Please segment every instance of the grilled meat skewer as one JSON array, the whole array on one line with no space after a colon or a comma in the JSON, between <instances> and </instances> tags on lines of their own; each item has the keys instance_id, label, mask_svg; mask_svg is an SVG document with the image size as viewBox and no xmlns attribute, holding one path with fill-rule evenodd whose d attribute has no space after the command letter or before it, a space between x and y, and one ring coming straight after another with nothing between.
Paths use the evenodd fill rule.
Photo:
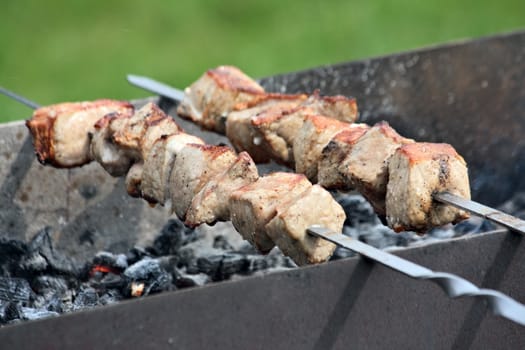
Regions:
<instances>
[{"instance_id":1,"label":"grilled meat skewer","mask_svg":"<svg viewBox=\"0 0 525 350\"><path fill-rule=\"evenodd\" d=\"M186 94L178 108L177 113L206 128L212 123L205 119L217 120L218 116L211 113L196 118L187 112L196 109L196 104L202 110L217 111L217 105L229 106L220 113L221 120L225 120L225 127L211 129L226 134L238 151L248 151L258 162L271 159L294 168L299 173L305 174L309 180L326 188L343 190L356 189L368 199L379 216L386 217L389 226L397 231L408 230L424 232L433 227L460 221L469 217L468 213L433 200L433 193L447 191L465 198L471 198L466 163L450 145L419 143L401 136L384 121L370 127L363 124L352 124L358 115L355 101L342 96L326 98L320 97L317 93L304 100L291 95L267 94L268 98L261 98L262 92L258 89L249 102L239 103L234 92L238 84L227 85L229 81L241 82L247 86L253 86L256 82L247 80L247 76L234 67L219 67L209 71L185 90ZM219 95L230 98L229 102L208 100L208 105L204 104L205 98L196 99L197 92L206 90L208 95ZM399 159L394 167L389 167L390 159ZM221 78L210 79L213 75Z\"/></svg>"},{"instance_id":2,"label":"grilled meat skewer","mask_svg":"<svg viewBox=\"0 0 525 350\"><path fill-rule=\"evenodd\" d=\"M63 168L80 166L91 161L89 149L90 143L88 133L93 131L96 122L109 113L120 113L127 115L133 111L133 106L127 102L111 100L98 100L93 102L63 103L36 109L31 119L26 123L33 136L35 150L38 160L43 164L51 164L56 167Z\"/></svg>"},{"instance_id":3,"label":"grilled meat skewer","mask_svg":"<svg viewBox=\"0 0 525 350\"><path fill-rule=\"evenodd\" d=\"M174 121L154 104L149 103L134 113L114 108L115 102L107 101L111 113L101 117L99 113L100 102L82 104L94 115L82 115L91 122L79 122L73 134L81 135L89 146L76 156L74 164L82 165L96 159L113 176L126 176L127 191L131 196L144 198L150 202L164 204L171 200L172 210L190 226L231 220L240 234L263 253L268 253L276 244L299 265L324 262L331 256L335 248L333 243L306 234L306 228L314 224L322 223L336 232L341 230L345 219L344 211L328 192L318 185L313 185L304 175L281 173L260 177L254 162L246 152L237 153L230 147L207 145L200 139L185 133ZM74 139L51 137L51 132L33 119L26 124L32 131L35 145L46 144L51 149L59 148L67 150L70 143L74 146ZM47 152L46 163L57 164L56 153ZM49 109L44 108L35 110L34 116L40 120ZM64 118L69 115L55 112L48 117ZM324 211L314 210L313 205L324 207ZM60 105L52 111L61 111Z\"/></svg>"}]
</instances>

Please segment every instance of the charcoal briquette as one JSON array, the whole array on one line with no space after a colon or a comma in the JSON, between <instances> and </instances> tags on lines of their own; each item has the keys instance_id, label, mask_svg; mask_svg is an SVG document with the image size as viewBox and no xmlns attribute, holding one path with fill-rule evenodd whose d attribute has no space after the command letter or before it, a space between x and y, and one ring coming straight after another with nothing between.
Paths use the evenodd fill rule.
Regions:
<instances>
[{"instance_id":1,"label":"charcoal briquette","mask_svg":"<svg viewBox=\"0 0 525 350\"><path fill-rule=\"evenodd\" d=\"M194 274L187 274L179 272L176 277L174 281L176 287L181 288L198 287L210 282L210 277L206 274L202 273Z\"/></svg>"},{"instance_id":2,"label":"charcoal briquette","mask_svg":"<svg viewBox=\"0 0 525 350\"><path fill-rule=\"evenodd\" d=\"M46 227L35 235L29 244L29 251L36 259L36 254L37 254L44 258L52 272L67 275L76 275L78 271L77 267L73 264L72 260L67 257L60 252L54 249L51 237L51 228Z\"/></svg>"},{"instance_id":3,"label":"charcoal briquette","mask_svg":"<svg viewBox=\"0 0 525 350\"><path fill-rule=\"evenodd\" d=\"M20 278L0 277L0 300L6 302L27 302L30 298L32 294L32 290L29 283L26 279Z\"/></svg>"},{"instance_id":4,"label":"charcoal briquette","mask_svg":"<svg viewBox=\"0 0 525 350\"><path fill-rule=\"evenodd\" d=\"M248 262L244 254L231 253L227 253L223 255L222 262L220 268L220 272L223 278L227 278L234 274L246 272L248 267Z\"/></svg>"},{"instance_id":5,"label":"charcoal briquette","mask_svg":"<svg viewBox=\"0 0 525 350\"><path fill-rule=\"evenodd\" d=\"M115 254L105 251L101 251L96 254L93 260L93 265L100 265L109 267L119 271L123 271L128 267L128 263L127 258L125 254Z\"/></svg>"},{"instance_id":6,"label":"charcoal briquette","mask_svg":"<svg viewBox=\"0 0 525 350\"><path fill-rule=\"evenodd\" d=\"M29 307L22 307L21 309L20 318L24 319L25 320L34 320L51 317L54 316L58 316L59 314L58 312L46 310L44 309L37 309Z\"/></svg>"},{"instance_id":7,"label":"charcoal briquette","mask_svg":"<svg viewBox=\"0 0 525 350\"><path fill-rule=\"evenodd\" d=\"M95 289L90 287L88 287L80 290L75 299L73 305L73 309L76 310L82 309L88 307L92 307L96 305L97 305L98 299L98 295Z\"/></svg>"},{"instance_id":8,"label":"charcoal briquette","mask_svg":"<svg viewBox=\"0 0 525 350\"><path fill-rule=\"evenodd\" d=\"M229 251L233 250L233 246L229 243L226 237L222 235L219 235L214 238L213 247L213 248L218 249Z\"/></svg>"},{"instance_id":9,"label":"charcoal briquette","mask_svg":"<svg viewBox=\"0 0 525 350\"><path fill-rule=\"evenodd\" d=\"M16 302L12 302L10 301L6 302L0 301L0 322L1 324L5 324L10 322L21 318L22 310L22 308L20 304Z\"/></svg>"}]
</instances>

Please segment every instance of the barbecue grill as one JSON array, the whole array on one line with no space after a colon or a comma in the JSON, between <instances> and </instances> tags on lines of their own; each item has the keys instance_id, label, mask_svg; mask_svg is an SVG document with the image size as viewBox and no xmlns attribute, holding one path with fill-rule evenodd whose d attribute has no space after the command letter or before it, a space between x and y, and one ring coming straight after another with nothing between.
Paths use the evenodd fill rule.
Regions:
<instances>
[{"instance_id":1,"label":"barbecue grill","mask_svg":"<svg viewBox=\"0 0 525 350\"><path fill-rule=\"evenodd\" d=\"M320 265L212 285L190 290L173 292L63 316L0 328L0 341L13 348L34 345L45 348L67 348L81 344L86 347L129 346L148 348L173 346L199 348L345 348L349 346L371 348L417 348L518 347L525 345L522 327L489 314L481 301L468 299L450 300L436 285L411 280L365 259L351 258ZM387 119L402 134L413 138L453 144L469 164L473 199L496 207L524 188L525 148L523 115L525 110L525 90L522 85L525 68L525 31L511 34L427 49L363 61L347 63L261 79L266 90L291 93L310 92L319 87L324 94L354 95L359 103L362 121L369 123ZM61 235L54 238L56 244L78 258L87 258L102 249L111 250L148 241L151 233L168 219L168 213L127 197L120 181L110 178L96 165L66 171L40 167L35 161L27 132L19 122L0 127L3 152L1 159L2 192L1 230L11 237L26 239L44 226L54 222L62 227ZM524 276L520 271L525 249L519 235L498 229L463 238L447 240L396 251L398 255L433 269L458 274L483 287L497 289L525 303ZM203 133L196 127L181 120L182 126L192 134ZM216 135L206 133L202 136L210 143L225 141ZM161 99L159 103L167 109L172 108L170 101ZM93 244L78 244L86 240Z\"/></svg>"}]
</instances>

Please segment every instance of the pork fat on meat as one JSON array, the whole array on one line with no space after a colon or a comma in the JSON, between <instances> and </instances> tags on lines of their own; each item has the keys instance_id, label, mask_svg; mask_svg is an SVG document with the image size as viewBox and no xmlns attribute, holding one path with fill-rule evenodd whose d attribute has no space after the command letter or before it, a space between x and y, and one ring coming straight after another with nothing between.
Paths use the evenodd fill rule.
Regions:
<instances>
[{"instance_id":1,"label":"pork fat on meat","mask_svg":"<svg viewBox=\"0 0 525 350\"><path fill-rule=\"evenodd\" d=\"M230 66L221 66L214 69L209 70L199 79L189 87L185 89L185 95L178 107L177 112L180 116L191 120L207 129L223 132L225 131L225 122L226 117L234 108L237 103L246 103L256 100L264 95L264 89L257 83L237 68Z\"/></svg>"},{"instance_id":2,"label":"pork fat on meat","mask_svg":"<svg viewBox=\"0 0 525 350\"><path fill-rule=\"evenodd\" d=\"M39 108L35 110L32 117L26 124L32 134L35 151L39 161L44 164L50 164L56 167L65 168L78 166L88 163L92 160L90 149L90 138L89 133L93 133L95 123L107 114L115 112L125 114L133 113L133 106L127 102L111 100L97 100L92 102L85 102L63 103Z\"/></svg>"}]
</instances>

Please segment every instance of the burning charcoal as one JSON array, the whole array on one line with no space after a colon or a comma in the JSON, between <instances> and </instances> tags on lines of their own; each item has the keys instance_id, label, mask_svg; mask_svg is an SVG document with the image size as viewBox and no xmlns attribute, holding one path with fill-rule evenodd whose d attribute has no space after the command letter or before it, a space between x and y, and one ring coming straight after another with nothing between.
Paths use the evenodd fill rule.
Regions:
<instances>
[{"instance_id":1,"label":"burning charcoal","mask_svg":"<svg viewBox=\"0 0 525 350\"><path fill-rule=\"evenodd\" d=\"M187 288L192 287L201 286L211 281L208 275L203 273L193 274L186 274L179 271L178 272L174 283L177 288Z\"/></svg>"},{"instance_id":2,"label":"burning charcoal","mask_svg":"<svg viewBox=\"0 0 525 350\"><path fill-rule=\"evenodd\" d=\"M249 264L244 254L234 253L227 253L222 255L214 255L206 257L202 257L197 260L197 264L200 272L205 273L210 276L213 281L221 281L229 278L234 274L245 273Z\"/></svg>"},{"instance_id":3,"label":"burning charcoal","mask_svg":"<svg viewBox=\"0 0 525 350\"><path fill-rule=\"evenodd\" d=\"M183 247L178 253L178 260L177 267L179 268L186 267L191 270L194 272L187 271L189 272L187 273L198 273L197 260L195 256L195 253L193 248L189 247Z\"/></svg>"},{"instance_id":4,"label":"burning charcoal","mask_svg":"<svg viewBox=\"0 0 525 350\"><path fill-rule=\"evenodd\" d=\"M355 226L362 223L378 223L378 219L372 207L365 198L360 195L351 194L340 194L337 198L337 200L344 210L346 214L346 218L345 225L351 226Z\"/></svg>"},{"instance_id":5,"label":"burning charcoal","mask_svg":"<svg viewBox=\"0 0 525 350\"><path fill-rule=\"evenodd\" d=\"M42 273L48 269L49 265L46 259L38 252L31 252L23 258L20 262L19 267L22 271L18 271L15 273L25 276L31 276L38 273Z\"/></svg>"},{"instance_id":6,"label":"burning charcoal","mask_svg":"<svg viewBox=\"0 0 525 350\"><path fill-rule=\"evenodd\" d=\"M131 288L139 283L144 283L145 290L144 290L143 295L147 295L151 293L169 290L171 286L172 277L167 271L162 268L160 263L157 259L146 258L128 267L123 274L129 282L126 288L126 294L131 295Z\"/></svg>"},{"instance_id":7,"label":"burning charcoal","mask_svg":"<svg viewBox=\"0 0 525 350\"><path fill-rule=\"evenodd\" d=\"M214 238L213 247L213 248L218 249L229 251L233 250L233 246L228 242L227 238L222 235L219 235Z\"/></svg>"},{"instance_id":8,"label":"burning charcoal","mask_svg":"<svg viewBox=\"0 0 525 350\"><path fill-rule=\"evenodd\" d=\"M145 284L144 282L140 282L133 281L130 285L130 295L133 297L140 297L144 295L146 295L145 292Z\"/></svg>"},{"instance_id":9,"label":"burning charcoal","mask_svg":"<svg viewBox=\"0 0 525 350\"><path fill-rule=\"evenodd\" d=\"M252 254L250 255L246 255L245 257L246 263L245 270L246 268L246 273L252 273L257 271L266 269L270 267L270 259L267 259L265 256Z\"/></svg>"},{"instance_id":10,"label":"burning charcoal","mask_svg":"<svg viewBox=\"0 0 525 350\"><path fill-rule=\"evenodd\" d=\"M130 249L126 255L128 266L134 264L139 261L145 257L149 257L152 255L143 248L137 246Z\"/></svg>"},{"instance_id":11,"label":"burning charcoal","mask_svg":"<svg viewBox=\"0 0 525 350\"><path fill-rule=\"evenodd\" d=\"M197 259L197 264L199 271L208 275L214 279L215 276L218 275L221 265L223 257L222 255L212 255L214 256L201 257Z\"/></svg>"},{"instance_id":12,"label":"burning charcoal","mask_svg":"<svg viewBox=\"0 0 525 350\"><path fill-rule=\"evenodd\" d=\"M18 269L21 258L27 254L28 250L27 244L21 241L17 240L10 240L0 236L0 265L2 270L0 270L1 275L6 276L10 275L12 271Z\"/></svg>"},{"instance_id":13,"label":"burning charcoal","mask_svg":"<svg viewBox=\"0 0 525 350\"><path fill-rule=\"evenodd\" d=\"M405 246L405 247L415 243L420 242L423 238L414 232L409 231L405 231L398 234L398 238L397 245L400 246Z\"/></svg>"},{"instance_id":14,"label":"burning charcoal","mask_svg":"<svg viewBox=\"0 0 525 350\"><path fill-rule=\"evenodd\" d=\"M22 307L21 310L21 318L25 320L33 320L51 317L54 316L58 316L59 314L58 312L46 310L44 309L38 309L27 307Z\"/></svg>"},{"instance_id":15,"label":"burning charcoal","mask_svg":"<svg viewBox=\"0 0 525 350\"><path fill-rule=\"evenodd\" d=\"M113 290L109 290L102 295L99 299L99 304L104 305L112 304L119 301L123 299L122 295L118 290L112 289Z\"/></svg>"},{"instance_id":16,"label":"burning charcoal","mask_svg":"<svg viewBox=\"0 0 525 350\"><path fill-rule=\"evenodd\" d=\"M261 255L254 246L249 243L246 241L244 241L244 245L243 243L237 250L236 248L236 252L244 254L258 255L260 256Z\"/></svg>"},{"instance_id":17,"label":"burning charcoal","mask_svg":"<svg viewBox=\"0 0 525 350\"><path fill-rule=\"evenodd\" d=\"M189 260L188 259L186 266L185 264L186 270L186 272L189 274L197 274L201 273L198 263L199 258L193 258Z\"/></svg>"},{"instance_id":18,"label":"burning charcoal","mask_svg":"<svg viewBox=\"0 0 525 350\"><path fill-rule=\"evenodd\" d=\"M45 307L48 311L53 311L59 313L63 313L64 311L63 303L61 299L58 295L55 294L50 298Z\"/></svg>"},{"instance_id":19,"label":"burning charcoal","mask_svg":"<svg viewBox=\"0 0 525 350\"><path fill-rule=\"evenodd\" d=\"M39 255L43 258L47 264L47 268L51 269L54 273L58 273L64 275L76 275L78 272L72 261L54 249L50 235L50 228L46 227L35 235L29 244L28 248L31 253L31 257L34 258L32 266L37 270L42 267L43 263L38 256Z\"/></svg>"},{"instance_id":20,"label":"burning charcoal","mask_svg":"<svg viewBox=\"0 0 525 350\"><path fill-rule=\"evenodd\" d=\"M32 292L31 288L28 281L26 279L20 278L0 277L0 300L5 301L13 301L26 302L30 299Z\"/></svg>"},{"instance_id":21,"label":"burning charcoal","mask_svg":"<svg viewBox=\"0 0 525 350\"><path fill-rule=\"evenodd\" d=\"M102 252L97 253L93 261L93 265L98 265L105 266L117 271L121 271L125 270L128 266L127 257L123 254L118 254L116 255L109 252L102 251Z\"/></svg>"},{"instance_id":22,"label":"burning charcoal","mask_svg":"<svg viewBox=\"0 0 525 350\"><path fill-rule=\"evenodd\" d=\"M245 255L236 253L226 253L223 257L220 269L220 272L222 279L226 279L230 277L230 276L234 274L246 272L248 266L248 262Z\"/></svg>"},{"instance_id":23,"label":"burning charcoal","mask_svg":"<svg viewBox=\"0 0 525 350\"><path fill-rule=\"evenodd\" d=\"M175 219L171 219L162 229L160 235L155 240L153 244L153 248L157 256L164 255L174 255L183 246L197 239L196 231L183 225L182 221Z\"/></svg>"},{"instance_id":24,"label":"burning charcoal","mask_svg":"<svg viewBox=\"0 0 525 350\"><path fill-rule=\"evenodd\" d=\"M120 274L115 274L110 272L96 278L95 277L90 280L90 285L94 288L100 291L105 291L111 289L120 289L124 287L127 283L126 279Z\"/></svg>"},{"instance_id":25,"label":"burning charcoal","mask_svg":"<svg viewBox=\"0 0 525 350\"><path fill-rule=\"evenodd\" d=\"M76 297L74 301L73 308L73 310L79 310L88 307L92 307L97 305L98 300L98 296L95 289L90 287L88 287L80 290Z\"/></svg>"},{"instance_id":26,"label":"burning charcoal","mask_svg":"<svg viewBox=\"0 0 525 350\"><path fill-rule=\"evenodd\" d=\"M360 240L375 247L379 249L383 249L390 246L395 246L398 241L398 235L388 228L383 226L375 226L363 234L359 238Z\"/></svg>"},{"instance_id":27,"label":"burning charcoal","mask_svg":"<svg viewBox=\"0 0 525 350\"><path fill-rule=\"evenodd\" d=\"M0 302L0 324L5 324L18 319L21 319L21 316L22 312L21 307L19 303L11 302Z\"/></svg>"},{"instance_id":28,"label":"burning charcoal","mask_svg":"<svg viewBox=\"0 0 525 350\"><path fill-rule=\"evenodd\" d=\"M61 295L65 293L69 288L68 283L64 278L57 276L50 276L44 275L42 276L38 276L32 280L31 285L33 289L37 294L45 296L47 295L56 294Z\"/></svg>"}]
</instances>

